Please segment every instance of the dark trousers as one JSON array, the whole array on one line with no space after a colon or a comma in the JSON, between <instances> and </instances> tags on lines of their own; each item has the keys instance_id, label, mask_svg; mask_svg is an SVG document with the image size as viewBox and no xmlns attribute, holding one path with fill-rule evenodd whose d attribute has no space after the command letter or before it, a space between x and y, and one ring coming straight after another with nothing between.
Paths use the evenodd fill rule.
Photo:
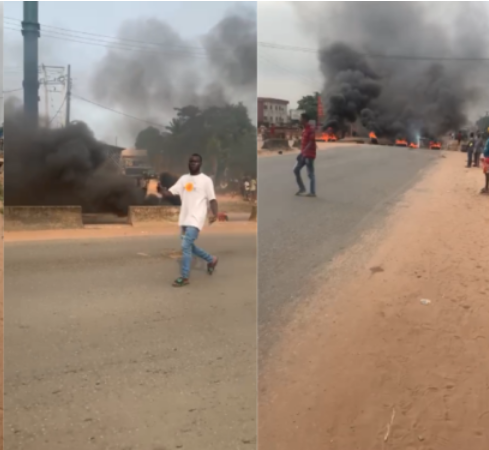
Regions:
<instances>
[{"instance_id":1,"label":"dark trousers","mask_svg":"<svg viewBox=\"0 0 489 450\"><path fill-rule=\"evenodd\" d=\"M474 151L474 165L475 167L479 167L480 163L480 159L481 153L476 151L475 153Z\"/></svg>"},{"instance_id":2,"label":"dark trousers","mask_svg":"<svg viewBox=\"0 0 489 450\"><path fill-rule=\"evenodd\" d=\"M307 168L307 173L310 180L310 193L315 195L315 180L314 163L314 159L309 158L305 158L300 155L297 160L297 164L295 168L294 167L294 172L298 186L301 191L306 191L301 175L301 171L304 166Z\"/></svg>"},{"instance_id":3,"label":"dark trousers","mask_svg":"<svg viewBox=\"0 0 489 450\"><path fill-rule=\"evenodd\" d=\"M474 152L472 151L468 151L467 154L467 167L472 167L472 165L474 157Z\"/></svg>"}]
</instances>

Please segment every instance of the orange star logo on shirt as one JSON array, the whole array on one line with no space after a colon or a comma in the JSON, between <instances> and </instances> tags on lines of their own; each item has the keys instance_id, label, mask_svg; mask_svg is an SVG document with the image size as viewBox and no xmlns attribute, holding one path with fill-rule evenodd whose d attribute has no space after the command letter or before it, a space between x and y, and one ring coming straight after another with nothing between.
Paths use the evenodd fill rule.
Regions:
<instances>
[{"instance_id":1,"label":"orange star logo on shirt","mask_svg":"<svg viewBox=\"0 0 489 450\"><path fill-rule=\"evenodd\" d=\"M185 189L187 192L191 192L194 188L194 187L193 183L189 182L185 185Z\"/></svg>"}]
</instances>

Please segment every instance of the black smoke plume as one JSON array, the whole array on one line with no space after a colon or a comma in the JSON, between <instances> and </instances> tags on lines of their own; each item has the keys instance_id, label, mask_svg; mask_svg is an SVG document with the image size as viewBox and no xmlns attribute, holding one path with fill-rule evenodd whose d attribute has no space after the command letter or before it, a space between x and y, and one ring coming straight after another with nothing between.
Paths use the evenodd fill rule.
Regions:
<instances>
[{"instance_id":1,"label":"black smoke plume","mask_svg":"<svg viewBox=\"0 0 489 450\"><path fill-rule=\"evenodd\" d=\"M298 13L307 25L308 30L318 30L315 35L320 43L319 61L324 80L323 98L327 119L325 125L344 131L353 123L361 125L368 131L374 131L380 136L413 138L417 135L440 136L450 131L456 131L467 123L469 114L476 109L487 89L488 61L455 61L448 58L486 58L489 39L488 19L489 9L484 2L366 2L343 2L334 4L316 3L300 9ZM423 59L410 59L419 56Z\"/></svg>"},{"instance_id":2,"label":"black smoke plume","mask_svg":"<svg viewBox=\"0 0 489 450\"><path fill-rule=\"evenodd\" d=\"M41 206L80 205L85 213L114 213L122 216L127 215L130 205L153 204L158 201L155 197L147 198L131 179L121 174L104 152L104 145L96 140L87 126L81 122L71 124L65 128L55 129L41 128L36 131L26 130L22 113L11 111L7 106L5 128L6 132L5 145L7 163L5 167L5 205Z\"/></svg>"}]
</instances>

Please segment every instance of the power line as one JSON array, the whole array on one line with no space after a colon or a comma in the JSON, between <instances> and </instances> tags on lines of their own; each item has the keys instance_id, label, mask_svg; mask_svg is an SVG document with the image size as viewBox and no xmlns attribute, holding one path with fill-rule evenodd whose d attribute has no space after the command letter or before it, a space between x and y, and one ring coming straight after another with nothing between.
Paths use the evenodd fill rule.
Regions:
<instances>
[{"instance_id":1,"label":"power line","mask_svg":"<svg viewBox=\"0 0 489 450\"><path fill-rule=\"evenodd\" d=\"M43 30L47 28L49 30L60 30L57 32L67 32L71 34L79 34L89 36L93 36L99 38L103 38L103 40L115 40L121 42L126 42L134 44L153 45L168 48L168 44L162 43L142 41L138 40L123 38L101 34L71 29L54 26L51 25L41 24ZM184 46L178 46L172 45L171 47L183 50L198 50L202 51L206 50L202 47ZM21 23L21 20L19 19L8 17L4 17L8 21L13 21L17 23Z\"/></svg>"},{"instance_id":2,"label":"power line","mask_svg":"<svg viewBox=\"0 0 489 450\"><path fill-rule=\"evenodd\" d=\"M153 126L160 128L166 128L161 124L157 124L135 116L130 115L125 113L111 108L93 101L72 93L71 95L72 97L85 102L96 106L102 109L104 109L119 115Z\"/></svg>"},{"instance_id":3,"label":"power line","mask_svg":"<svg viewBox=\"0 0 489 450\"><path fill-rule=\"evenodd\" d=\"M8 94L23 90L23 88L16 88L18 89L6 90L8 91L3 91L4 94Z\"/></svg>"},{"instance_id":4,"label":"power line","mask_svg":"<svg viewBox=\"0 0 489 450\"><path fill-rule=\"evenodd\" d=\"M180 50L168 50L171 46L164 44L139 41L135 41L100 35L105 39L79 36L67 29L61 29L69 32L48 29L46 32L43 25L40 37L44 37L66 41L102 47L118 50L143 51L153 53L178 55L187 54L197 57L208 57L205 53L194 51L197 50L205 50L202 48L192 47L183 48L184 51ZM4 26L5 30L22 32L18 25L7 23L8 26ZM164 51L157 48L152 48L147 46L155 46L165 50ZM134 45L135 42L142 45Z\"/></svg>"},{"instance_id":5,"label":"power line","mask_svg":"<svg viewBox=\"0 0 489 450\"><path fill-rule=\"evenodd\" d=\"M414 61L414 60L425 61L449 61L472 62L489 62L489 57L444 57L430 56L408 55L387 55L368 53L359 52L359 55L367 58L378 59L407 60ZM278 50L299 52L317 55L320 50L316 48L299 47L287 45L259 41L257 46Z\"/></svg>"},{"instance_id":6,"label":"power line","mask_svg":"<svg viewBox=\"0 0 489 450\"><path fill-rule=\"evenodd\" d=\"M192 51L192 55L205 57L206 53L195 53L195 51L201 52L205 52L204 47L169 45L165 43L150 42L124 38L54 26L42 24L42 36L57 39L67 40L71 42L81 43L89 45L93 45L122 50L135 50L156 51L153 49L140 46L154 46L163 48L169 53L167 50L172 47L178 49L175 53L182 54L181 50ZM447 57L431 56L409 55L387 55L368 53L359 53L360 55L368 58L379 59L433 61L443 61L482 62L489 61L489 57ZM276 50L300 52L310 54L317 54L320 49L272 43L271 42L259 41L257 46ZM14 22L19 25L22 20L9 17L4 17L6 21ZM21 28L14 28L4 27L8 30L21 31ZM14 26L11 22L9 25Z\"/></svg>"},{"instance_id":7,"label":"power line","mask_svg":"<svg viewBox=\"0 0 489 450\"><path fill-rule=\"evenodd\" d=\"M302 80L307 83L307 86L315 85L319 83L318 82L311 79L311 78L300 75L295 73L290 70L285 68L280 65L273 62L262 54L258 54L258 58L260 58L266 62L271 66L275 67L276 68L281 72L286 72L294 76L294 77L298 77Z\"/></svg>"},{"instance_id":8,"label":"power line","mask_svg":"<svg viewBox=\"0 0 489 450\"><path fill-rule=\"evenodd\" d=\"M71 42L101 47L116 50L121 50L143 52L151 53L156 54L175 54L182 55L182 52L170 51L166 51L153 50L148 48L131 46L125 45L107 45L107 43L90 41L77 39L73 39L69 37L61 35L50 34L43 32L41 36L44 38L47 38L59 40L66 42ZM21 32L21 28L4 27L5 30ZM206 57L206 55L195 53L188 53L195 57Z\"/></svg>"}]
</instances>

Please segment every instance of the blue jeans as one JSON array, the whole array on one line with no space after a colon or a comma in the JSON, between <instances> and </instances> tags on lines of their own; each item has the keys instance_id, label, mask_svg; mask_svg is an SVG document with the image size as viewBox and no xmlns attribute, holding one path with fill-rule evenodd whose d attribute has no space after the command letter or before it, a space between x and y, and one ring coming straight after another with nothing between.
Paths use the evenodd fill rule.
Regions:
<instances>
[{"instance_id":1,"label":"blue jeans","mask_svg":"<svg viewBox=\"0 0 489 450\"><path fill-rule=\"evenodd\" d=\"M297 164L294 169L294 173L300 190L305 192L306 189L302 180L301 175L301 171L304 166L306 166L308 176L310 180L310 194L316 194L315 187L314 159L309 158L305 158L300 155L297 160Z\"/></svg>"},{"instance_id":2,"label":"blue jeans","mask_svg":"<svg viewBox=\"0 0 489 450\"><path fill-rule=\"evenodd\" d=\"M194 255L203 259L209 263L213 263L213 257L206 252L195 245L194 243L197 239L199 234L199 229L195 227L182 227L181 240L182 256L181 273L181 277L187 279L189 278L191 265L193 256Z\"/></svg>"}]
</instances>

